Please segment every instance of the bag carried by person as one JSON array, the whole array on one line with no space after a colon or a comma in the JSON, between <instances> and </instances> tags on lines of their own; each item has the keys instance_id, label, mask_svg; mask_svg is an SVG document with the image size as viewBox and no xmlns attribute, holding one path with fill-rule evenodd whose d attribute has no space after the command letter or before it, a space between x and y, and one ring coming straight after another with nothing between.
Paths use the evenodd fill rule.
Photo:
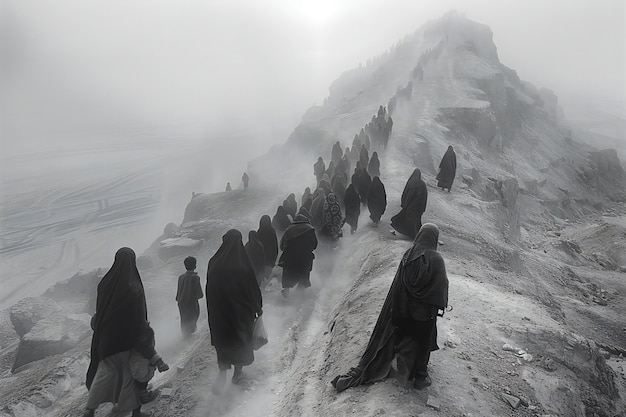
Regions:
<instances>
[{"instance_id":1,"label":"bag carried by person","mask_svg":"<svg viewBox=\"0 0 626 417\"><path fill-rule=\"evenodd\" d=\"M266 329L262 319L262 317L258 317L255 322L254 325L252 342L252 346L254 350L258 350L263 346L268 343L268 337Z\"/></svg>"}]
</instances>

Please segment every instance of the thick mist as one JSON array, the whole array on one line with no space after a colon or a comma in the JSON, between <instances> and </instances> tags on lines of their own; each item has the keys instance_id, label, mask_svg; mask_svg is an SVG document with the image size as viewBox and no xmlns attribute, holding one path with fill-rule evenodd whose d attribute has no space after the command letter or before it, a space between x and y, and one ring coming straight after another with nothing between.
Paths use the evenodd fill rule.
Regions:
<instances>
[{"instance_id":1,"label":"thick mist","mask_svg":"<svg viewBox=\"0 0 626 417\"><path fill-rule=\"evenodd\" d=\"M223 192L227 181L236 189L249 161L285 141L309 106L322 103L330 85L340 74L379 54L426 22L453 8L491 27L502 63L516 69L521 78L576 99L565 100L565 115L596 115L584 124L605 135L598 123L618 117L609 132L612 138L624 136L625 15L623 3L611 1L499 2L484 1L392 2L331 1L207 2L188 0L180 2L82 2L74 0L50 3L10 0L2 3L0 13L0 197L1 307L8 306L23 296L39 294L55 281L66 279L79 270L110 266L116 248L130 245L140 254L170 222L179 224L192 192ZM290 186L312 172L313 157L295 152L289 159L298 169L282 179L284 192L303 192ZM594 113L582 106L593 98L612 104L610 111ZM251 178L251 187L264 181L262 169ZM344 145L356 132L349 131L336 137Z\"/></svg>"}]
</instances>

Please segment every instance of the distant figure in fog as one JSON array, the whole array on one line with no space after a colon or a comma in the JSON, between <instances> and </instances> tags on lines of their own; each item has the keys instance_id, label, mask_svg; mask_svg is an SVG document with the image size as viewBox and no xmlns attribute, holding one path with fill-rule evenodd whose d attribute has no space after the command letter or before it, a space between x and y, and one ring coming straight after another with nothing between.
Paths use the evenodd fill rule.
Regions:
<instances>
[{"instance_id":1,"label":"distant figure in fog","mask_svg":"<svg viewBox=\"0 0 626 417\"><path fill-rule=\"evenodd\" d=\"M281 205L277 207L277 211L273 218L271 223L273 227L276 231L278 235L282 235L286 229L291 223L284 206Z\"/></svg>"},{"instance_id":2,"label":"distant figure in fog","mask_svg":"<svg viewBox=\"0 0 626 417\"><path fill-rule=\"evenodd\" d=\"M331 152L331 161L334 162L334 163L336 167L342 157L343 153L341 145L339 141L335 141L337 142L333 145Z\"/></svg>"},{"instance_id":3,"label":"distant figure in fog","mask_svg":"<svg viewBox=\"0 0 626 417\"><path fill-rule=\"evenodd\" d=\"M242 179L244 190L248 189L249 179L249 177L245 171L242 176Z\"/></svg>"},{"instance_id":4,"label":"distant figure in fog","mask_svg":"<svg viewBox=\"0 0 626 417\"><path fill-rule=\"evenodd\" d=\"M346 187L345 181L343 175L339 173L334 175L331 184L331 190L337 197L338 203L339 201L340 206L344 206L344 202Z\"/></svg>"},{"instance_id":5,"label":"distant figure in fog","mask_svg":"<svg viewBox=\"0 0 626 417\"><path fill-rule=\"evenodd\" d=\"M297 212L297 202L294 193L290 193L286 199L283 204L288 214L292 216L292 220L295 216ZM287 204L287 206L284 205Z\"/></svg>"},{"instance_id":6,"label":"distant figure in fog","mask_svg":"<svg viewBox=\"0 0 626 417\"><path fill-rule=\"evenodd\" d=\"M368 166L369 162L369 153L367 149L364 144L361 147L359 157L359 161L362 169L366 171L367 171Z\"/></svg>"},{"instance_id":7,"label":"distant figure in fog","mask_svg":"<svg viewBox=\"0 0 626 417\"><path fill-rule=\"evenodd\" d=\"M151 364L163 372L169 368L154 349L154 333L148 322L146 303L143 285L136 264L136 256L132 249L124 247L117 251L113 265L98 284L97 292L96 311L90 323L94 332L91 344L91 358L86 377L86 385L89 391L84 417L93 417L98 406L103 403L115 403L120 411L132 410L132 417L144 417L152 414L141 412L141 403L140 392L146 388L147 382L139 382L131 369L131 365L138 362L142 363L146 372Z\"/></svg>"},{"instance_id":8,"label":"distant figure in fog","mask_svg":"<svg viewBox=\"0 0 626 417\"><path fill-rule=\"evenodd\" d=\"M313 251L317 248L318 242L316 235L315 230L304 215L299 214L291 225L286 230L281 240L280 247L283 252L279 261L279 266L283 266L282 287L282 294L286 299L289 294L289 289L295 286L299 289L307 288L311 286L310 281L310 273L312 269L314 256Z\"/></svg>"},{"instance_id":9,"label":"distant figure in fog","mask_svg":"<svg viewBox=\"0 0 626 417\"><path fill-rule=\"evenodd\" d=\"M301 200L301 206L304 206L308 209L306 210L310 209L310 205L312 202L312 194L310 188L311 187L306 187L302 195Z\"/></svg>"},{"instance_id":10,"label":"distant figure in fog","mask_svg":"<svg viewBox=\"0 0 626 417\"><path fill-rule=\"evenodd\" d=\"M352 369L345 375L338 376L331 382L338 392L357 385L373 383L387 378L391 374L392 361L396 356L396 369L395 376L402 387L422 389L432 384L427 368L430 357L430 352L438 349L436 321L437 316L443 316L448 300L448 280L443 258L437 251L439 230L435 224L427 223L419 231L412 246L403 256L364 353L357 367Z\"/></svg>"},{"instance_id":11,"label":"distant figure in fog","mask_svg":"<svg viewBox=\"0 0 626 417\"><path fill-rule=\"evenodd\" d=\"M278 252L278 240L276 231L273 227L269 215L264 215L260 218L259 227L257 231L259 239L263 245L265 260L265 280L269 281L271 278L272 271L276 263Z\"/></svg>"},{"instance_id":12,"label":"distant figure in fog","mask_svg":"<svg viewBox=\"0 0 626 417\"><path fill-rule=\"evenodd\" d=\"M233 383L237 384L243 380L242 368L253 363L254 357L252 342L253 329L256 318L262 315L262 298L260 289L257 283L253 267L243 245L241 232L231 228L222 238L223 243L209 262L207 274L206 295L211 343L216 349L219 373L215 381L212 389L215 394L220 394L226 382L226 372L234 365Z\"/></svg>"},{"instance_id":13,"label":"distant figure in fog","mask_svg":"<svg viewBox=\"0 0 626 417\"><path fill-rule=\"evenodd\" d=\"M380 176L380 162L378 158L378 152L374 151L370 160L369 163L367 170L371 177L375 177Z\"/></svg>"},{"instance_id":14,"label":"distant figure in fog","mask_svg":"<svg viewBox=\"0 0 626 417\"><path fill-rule=\"evenodd\" d=\"M373 179L371 184L367 203L370 214L370 218L376 226L380 221L381 216L385 211L387 203L386 192L383 184L378 176L375 176Z\"/></svg>"},{"instance_id":15,"label":"distant figure in fog","mask_svg":"<svg viewBox=\"0 0 626 417\"><path fill-rule=\"evenodd\" d=\"M317 231L322 227L323 215L324 202L326 198L326 193L322 188L318 188L314 193L311 208L309 212L311 216L311 223Z\"/></svg>"},{"instance_id":16,"label":"distant figure in fog","mask_svg":"<svg viewBox=\"0 0 626 417\"><path fill-rule=\"evenodd\" d=\"M309 220L310 223L311 219L311 215L307 209L306 207L302 206L299 210L296 216L301 215L305 217Z\"/></svg>"},{"instance_id":17,"label":"distant figure in fog","mask_svg":"<svg viewBox=\"0 0 626 417\"><path fill-rule=\"evenodd\" d=\"M398 232L413 239L416 233L421 228L421 218L426 209L427 201L427 189L425 184L421 177L421 170L415 169L405 185L401 198L401 211L391 218L391 226Z\"/></svg>"},{"instance_id":18,"label":"distant figure in fog","mask_svg":"<svg viewBox=\"0 0 626 417\"><path fill-rule=\"evenodd\" d=\"M345 222L349 224L351 229L351 235L357 230L358 225L358 221L360 214L360 198L353 184L351 183L346 190L344 201L346 218L345 216Z\"/></svg>"},{"instance_id":19,"label":"distant figure in fog","mask_svg":"<svg viewBox=\"0 0 626 417\"><path fill-rule=\"evenodd\" d=\"M184 265L186 269L185 273L179 276L178 281L176 299L180 313L181 327L181 334L186 337L191 335L196 331L196 327L200 312L199 304L198 300L202 298L203 294L198 274L195 271L197 262L195 257L187 257L184 261Z\"/></svg>"},{"instance_id":20,"label":"distant figure in fog","mask_svg":"<svg viewBox=\"0 0 626 417\"><path fill-rule=\"evenodd\" d=\"M317 161L314 165L314 174L316 178L318 185L326 171L326 166L321 156L319 156Z\"/></svg>"},{"instance_id":21,"label":"distant figure in fog","mask_svg":"<svg viewBox=\"0 0 626 417\"><path fill-rule=\"evenodd\" d=\"M456 155L454 150L452 146L450 145L444 155L439 165L439 172L436 178L438 181L438 186L443 190L447 188L449 193L456 174L457 163L456 162Z\"/></svg>"},{"instance_id":22,"label":"distant figure in fog","mask_svg":"<svg viewBox=\"0 0 626 417\"><path fill-rule=\"evenodd\" d=\"M232 189L231 184L230 186L230 182L227 182L226 188L225 191L231 191Z\"/></svg>"},{"instance_id":23,"label":"distant figure in fog","mask_svg":"<svg viewBox=\"0 0 626 417\"><path fill-rule=\"evenodd\" d=\"M253 267L258 285L261 286L265 278L265 260L264 247L258 236L258 234L254 229L249 232L248 242L244 246L245 250L249 257Z\"/></svg>"},{"instance_id":24,"label":"distant figure in fog","mask_svg":"<svg viewBox=\"0 0 626 417\"><path fill-rule=\"evenodd\" d=\"M323 208L323 214L322 225L320 229L320 236L326 241L330 243L332 247L335 247L337 241L343 234L342 229L344 221L339 203L335 194L331 192L326 197Z\"/></svg>"}]
</instances>

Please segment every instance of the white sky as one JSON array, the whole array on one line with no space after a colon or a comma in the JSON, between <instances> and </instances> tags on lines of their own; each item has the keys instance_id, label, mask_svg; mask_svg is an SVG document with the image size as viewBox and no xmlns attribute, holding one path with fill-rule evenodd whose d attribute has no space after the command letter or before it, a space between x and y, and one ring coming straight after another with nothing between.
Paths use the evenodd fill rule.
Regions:
<instances>
[{"instance_id":1,"label":"white sky","mask_svg":"<svg viewBox=\"0 0 626 417\"><path fill-rule=\"evenodd\" d=\"M438 18L452 8L491 27L501 62L517 71L521 78L555 90L557 95L574 93L621 100L626 100L625 2L621 0L489 0L330 1L326 0L204 1L196 0L64 1L0 0L0 83L3 93L1 144L18 139L77 134L93 135L98 132L169 128L182 135L200 136L238 120L242 123L259 123L275 127L282 143L308 106L321 103L331 82L343 72L380 53L430 19Z\"/></svg>"}]
</instances>

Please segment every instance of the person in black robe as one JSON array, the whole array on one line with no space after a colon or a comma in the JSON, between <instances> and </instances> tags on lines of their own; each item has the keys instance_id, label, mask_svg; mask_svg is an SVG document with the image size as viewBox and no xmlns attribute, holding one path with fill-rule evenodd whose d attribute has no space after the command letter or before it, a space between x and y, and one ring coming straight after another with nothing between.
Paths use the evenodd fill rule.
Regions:
<instances>
[{"instance_id":1,"label":"person in black robe","mask_svg":"<svg viewBox=\"0 0 626 417\"><path fill-rule=\"evenodd\" d=\"M299 210L297 215L295 216L301 215L307 218L310 224L312 218L310 213L307 209L306 207L302 206Z\"/></svg>"},{"instance_id":2,"label":"person in black robe","mask_svg":"<svg viewBox=\"0 0 626 417\"><path fill-rule=\"evenodd\" d=\"M244 190L248 189L249 179L249 177L245 171L242 176L242 181L244 189Z\"/></svg>"},{"instance_id":3,"label":"person in black robe","mask_svg":"<svg viewBox=\"0 0 626 417\"><path fill-rule=\"evenodd\" d=\"M206 293L209 326L211 338L211 343L216 349L219 373L213 386L213 393L220 394L226 381L226 372L234 364L233 384L242 381L242 368L253 363L254 357L252 342L253 331L255 320L262 315L262 298L260 289L257 283L253 267L243 245L241 232L232 228L222 237L223 243L208 263Z\"/></svg>"},{"instance_id":4,"label":"person in black robe","mask_svg":"<svg viewBox=\"0 0 626 417\"><path fill-rule=\"evenodd\" d=\"M302 195L301 200L301 206L306 206L308 211L309 208L310 210L310 204L312 201L312 194L310 188L311 187L306 187Z\"/></svg>"},{"instance_id":5,"label":"person in black robe","mask_svg":"<svg viewBox=\"0 0 626 417\"><path fill-rule=\"evenodd\" d=\"M269 215L264 215L260 218L259 227L257 231L259 239L263 245L265 261L265 280L269 281L271 278L272 271L276 263L278 252L278 240L276 231L273 227Z\"/></svg>"},{"instance_id":6,"label":"person in black robe","mask_svg":"<svg viewBox=\"0 0 626 417\"><path fill-rule=\"evenodd\" d=\"M330 183L330 177L331 179L334 175L335 171L335 163L334 161L330 161L328 165L327 169L323 178L327 178Z\"/></svg>"},{"instance_id":7,"label":"person in black robe","mask_svg":"<svg viewBox=\"0 0 626 417\"><path fill-rule=\"evenodd\" d=\"M162 372L169 368L155 351L154 346L146 335L154 335L148 321L144 288L136 264L136 255L132 249L125 247L116 251L114 263L97 286L96 311L91 321L93 332L90 354L90 362L86 376L86 385L89 392L84 417L93 417L98 406L106 402L116 403L120 410L132 410L132 417L140 417L152 415L141 412L140 390L145 389L134 380L130 367L130 359L133 350L138 352Z\"/></svg>"},{"instance_id":8,"label":"person in black robe","mask_svg":"<svg viewBox=\"0 0 626 417\"><path fill-rule=\"evenodd\" d=\"M311 218L311 223L317 231L322 227L323 214L323 208L326 195L322 188L318 188L314 194L310 212Z\"/></svg>"},{"instance_id":9,"label":"person in black robe","mask_svg":"<svg viewBox=\"0 0 626 417\"><path fill-rule=\"evenodd\" d=\"M265 276L265 257L263 245L259 238L257 231L251 230L249 233L248 242L244 246L252 264L255 274L256 280L259 286L262 286Z\"/></svg>"},{"instance_id":10,"label":"person in black robe","mask_svg":"<svg viewBox=\"0 0 626 417\"><path fill-rule=\"evenodd\" d=\"M289 293L289 289L297 286L297 289L302 289L310 287L310 273L312 269L314 256L313 251L317 248L318 242L316 235L315 230L304 215L297 215L295 220L285 232L281 240L280 247L283 252L280 258L279 265L283 267L282 286L282 294L286 299Z\"/></svg>"},{"instance_id":11,"label":"person in black robe","mask_svg":"<svg viewBox=\"0 0 626 417\"><path fill-rule=\"evenodd\" d=\"M361 168L361 171L357 179L358 183L357 191L359 192L360 197L362 205L366 205L368 200L370 191L371 183L371 177L367 172L365 168ZM363 167L363 165L360 166Z\"/></svg>"},{"instance_id":12,"label":"person in black robe","mask_svg":"<svg viewBox=\"0 0 626 417\"><path fill-rule=\"evenodd\" d=\"M230 182L227 182L227 184L225 190L226 191L232 191L232 186L231 188Z\"/></svg>"},{"instance_id":13,"label":"person in black robe","mask_svg":"<svg viewBox=\"0 0 626 417\"><path fill-rule=\"evenodd\" d=\"M341 173L344 177L347 180L349 172L350 172L350 167L351 163L350 162L349 157L344 155L337 164L335 172L337 173Z\"/></svg>"},{"instance_id":14,"label":"person in black robe","mask_svg":"<svg viewBox=\"0 0 626 417\"><path fill-rule=\"evenodd\" d=\"M369 154L367 149L364 144L361 147L359 155L359 159L360 163L362 169L367 170L369 162Z\"/></svg>"},{"instance_id":15,"label":"person in black robe","mask_svg":"<svg viewBox=\"0 0 626 417\"><path fill-rule=\"evenodd\" d=\"M380 162L378 158L378 152L374 151L370 160L369 163L367 170L371 177L375 177L380 176Z\"/></svg>"},{"instance_id":16,"label":"person in black robe","mask_svg":"<svg viewBox=\"0 0 626 417\"><path fill-rule=\"evenodd\" d=\"M198 275L195 271L197 262L195 257L186 257L183 263L186 269L185 273L179 276L178 281L176 299L179 309L181 324L181 332L183 336L188 337L196 331L197 322L200 313L200 309L198 300L203 297L203 293Z\"/></svg>"},{"instance_id":17,"label":"person in black robe","mask_svg":"<svg viewBox=\"0 0 626 417\"><path fill-rule=\"evenodd\" d=\"M443 258L437 251L439 231L436 225L427 222L420 230L411 248L405 252L396 273L365 351L357 367L352 369L345 375L338 375L331 383L338 392L354 386L381 381L390 375L394 355L397 359L395 376L404 388L414 387L419 389L429 386L431 382L427 368L430 357L430 352L438 349L436 321L437 316L442 316L447 306L448 298L448 280Z\"/></svg>"},{"instance_id":18,"label":"person in black robe","mask_svg":"<svg viewBox=\"0 0 626 417\"><path fill-rule=\"evenodd\" d=\"M331 186L331 190L337 197L340 206L344 206L344 202L346 186L344 178L340 173L336 173L332 180Z\"/></svg>"},{"instance_id":19,"label":"person in black robe","mask_svg":"<svg viewBox=\"0 0 626 417\"><path fill-rule=\"evenodd\" d=\"M283 205L277 206L277 211L273 218L271 223L273 227L276 231L278 235L282 235L286 229L291 223L291 221L288 216L288 214Z\"/></svg>"},{"instance_id":20,"label":"person in black robe","mask_svg":"<svg viewBox=\"0 0 626 417\"><path fill-rule=\"evenodd\" d=\"M381 216L385 211L387 203L386 192L383 184L378 176L375 176L373 179L371 184L367 203L370 214L370 218L376 226L380 221Z\"/></svg>"},{"instance_id":21,"label":"person in black robe","mask_svg":"<svg viewBox=\"0 0 626 417\"><path fill-rule=\"evenodd\" d=\"M421 218L426 209L427 201L427 189L425 184L421 177L421 170L415 169L406 184L401 197L401 211L391 218L391 226L398 232L413 239L416 233L421 228Z\"/></svg>"},{"instance_id":22,"label":"person in black robe","mask_svg":"<svg viewBox=\"0 0 626 417\"><path fill-rule=\"evenodd\" d=\"M292 220L295 217L297 209L297 204L295 208L288 196L283 202L282 206L284 209L285 213L291 217ZM295 200L294 198L294 202L295 204Z\"/></svg>"},{"instance_id":23,"label":"person in black robe","mask_svg":"<svg viewBox=\"0 0 626 417\"><path fill-rule=\"evenodd\" d=\"M354 186L355 190L360 196L360 183L359 179L362 173L362 171L360 161L356 161L356 166L353 173L351 177L351 182Z\"/></svg>"},{"instance_id":24,"label":"person in black robe","mask_svg":"<svg viewBox=\"0 0 626 417\"><path fill-rule=\"evenodd\" d=\"M337 141L333 146L331 152L331 161L334 162L335 166L337 166L337 165L341 159L343 154L343 151L341 145L339 141Z\"/></svg>"},{"instance_id":25,"label":"person in black robe","mask_svg":"<svg viewBox=\"0 0 626 417\"><path fill-rule=\"evenodd\" d=\"M290 193L287 198L286 200L290 207L290 215L292 211L293 213L292 218L295 218L295 216L297 212L298 207L296 199L294 193Z\"/></svg>"},{"instance_id":26,"label":"person in black robe","mask_svg":"<svg viewBox=\"0 0 626 417\"><path fill-rule=\"evenodd\" d=\"M443 190L447 188L449 193L456 174L457 163L456 162L456 155L454 150L452 146L450 145L444 155L439 165L439 172L436 178L438 181L438 187Z\"/></svg>"},{"instance_id":27,"label":"person in black robe","mask_svg":"<svg viewBox=\"0 0 626 417\"><path fill-rule=\"evenodd\" d=\"M319 156L317 161L314 165L314 174L316 178L317 184L321 180L323 176L326 171L326 166L322 157L320 156Z\"/></svg>"},{"instance_id":28,"label":"person in black robe","mask_svg":"<svg viewBox=\"0 0 626 417\"><path fill-rule=\"evenodd\" d=\"M360 198L354 186L354 184L350 184L346 190L344 201L345 209L345 222L349 224L351 229L351 235L357 230L358 225L358 221L360 214Z\"/></svg>"}]
</instances>

